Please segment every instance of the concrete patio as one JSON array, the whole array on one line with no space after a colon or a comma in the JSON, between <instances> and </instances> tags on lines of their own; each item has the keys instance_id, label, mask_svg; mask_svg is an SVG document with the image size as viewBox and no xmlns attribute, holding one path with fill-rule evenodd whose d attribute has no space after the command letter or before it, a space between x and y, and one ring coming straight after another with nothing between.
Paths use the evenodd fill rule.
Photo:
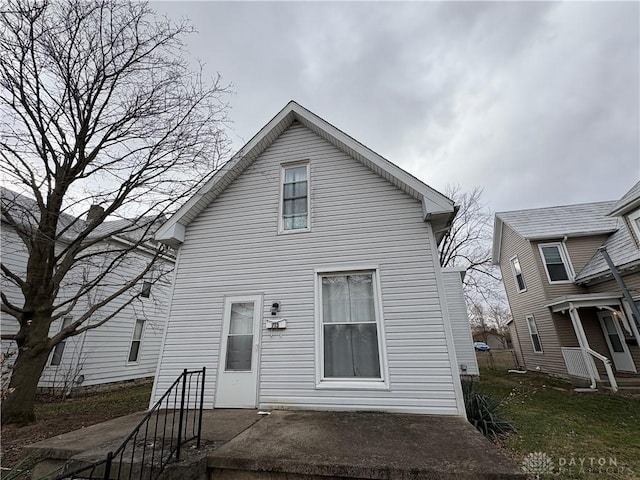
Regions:
<instances>
[{"instance_id":1,"label":"concrete patio","mask_svg":"<svg viewBox=\"0 0 640 480\"><path fill-rule=\"evenodd\" d=\"M187 446L183 459L166 469L163 478L205 479L217 480L298 479L318 480L337 479L524 479L525 475L503 454L463 419L454 417L356 412L272 411L270 415L261 416L254 410L216 409L203 412L202 448L197 451ZM34 478L39 478L67 463L74 464L101 459L124 439L144 414L138 413L48 439L30 446L30 450L43 458L34 471Z\"/></svg>"}]
</instances>

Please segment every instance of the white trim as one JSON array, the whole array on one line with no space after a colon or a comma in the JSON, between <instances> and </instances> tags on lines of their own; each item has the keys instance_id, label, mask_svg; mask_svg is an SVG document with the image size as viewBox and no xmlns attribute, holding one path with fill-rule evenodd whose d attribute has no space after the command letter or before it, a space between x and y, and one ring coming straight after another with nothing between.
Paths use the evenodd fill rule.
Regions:
<instances>
[{"instance_id":1,"label":"white trim","mask_svg":"<svg viewBox=\"0 0 640 480\"><path fill-rule=\"evenodd\" d=\"M167 309L164 325L164 330L158 358L152 391L148 408L151 409L156 403L155 397L157 392L157 387L159 382L159 378L167 336L169 321L170 320L178 269L181 250L182 250L181 245L178 245L175 263L174 262L173 278L168 298Z\"/></svg>"},{"instance_id":2,"label":"white trim","mask_svg":"<svg viewBox=\"0 0 640 480\"><path fill-rule=\"evenodd\" d=\"M311 182L311 172L309 159L299 161L280 163L279 186L278 227L278 234L291 234L307 232L311 232L311 190L310 186ZM283 217L284 213L283 209L284 203L284 182L286 169L299 167L304 166L306 167L307 185L307 227L303 229L294 229L288 230L284 229Z\"/></svg>"},{"instance_id":3,"label":"white trim","mask_svg":"<svg viewBox=\"0 0 640 480\"><path fill-rule=\"evenodd\" d=\"M572 264L564 243L562 242L550 242L546 243L542 243L538 244L539 253L549 284L563 284L574 283L575 275ZM568 277L568 280L557 280L555 281L551 280L542 248L545 247L553 247L553 246L557 247L562 261Z\"/></svg>"},{"instance_id":4,"label":"white trim","mask_svg":"<svg viewBox=\"0 0 640 480\"><path fill-rule=\"evenodd\" d=\"M431 252L440 306L444 328L454 390L458 414L466 419L467 418L465 405L459 371L459 364L457 358L453 333L448 308L448 303L446 297L446 292L443 279L442 270L439 259L435 235L432 228L431 223L426 223L430 242L429 248Z\"/></svg>"},{"instance_id":5,"label":"white trim","mask_svg":"<svg viewBox=\"0 0 640 480\"><path fill-rule=\"evenodd\" d=\"M314 270L314 293L315 353L315 389L337 389L344 390L361 389L390 390L386 340L384 324L381 282L379 269L375 267L363 268L363 265L350 265L347 264L333 268L322 267ZM332 275L338 276L358 273L367 273L372 275L372 283L374 298L375 321L377 332L379 357L380 379L362 378L324 378L324 364L323 325L321 277Z\"/></svg>"},{"instance_id":6,"label":"white trim","mask_svg":"<svg viewBox=\"0 0 640 480\"><path fill-rule=\"evenodd\" d=\"M129 348L127 352L127 360L124 366L138 365L141 354L143 343L144 336L146 329L147 319L141 318L136 317L133 327L133 331L130 338L129 344ZM135 360L128 360L131 354L131 350L134 341L138 341L139 343L137 354ZM143 323L141 334L139 340L134 340L136 326L139 321Z\"/></svg>"},{"instance_id":7,"label":"white trim","mask_svg":"<svg viewBox=\"0 0 640 480\"><path fill-rule=\"evenodd\" d=\"M541 339L537 325L534 315L530 314L525 316L525 322L527 326L529 333L531 343L533 348L533 352L540 354L545 352L543 348ZM539 345L540 345L540 350L537 350L535 344L533 340L534 333L537 336ZM531 319L533 323L535 329L535 333L531 329L531 325L528 319Z\"/></svg>"},{"instance_id":8,"label":"white trim","mask_svg":"<svg viewBox=\"0 0 640 480\"><path fill-rule=\"evenodd\" d=\"M524 279L524 276L522 271L522 267L519 261L518 255L515 255L509 259L509 260L514 278L515 286L516 284L516 289L518 293L522 293L527 291L526 283ZM520 274L524 288L521 290L517 280L517 273L515 267L514 260L518 262L518 267L520 270Z\"/></svg>"},{"instance_id":9,"label":"white trim","mask_svg":"<svg viewBox=\"0 0 640 480\"><path fill-rule=\"evenodd\" d=\"M263 310L263 294L250 294L244 295L225 295L223 298L223 315L221 328L220 345L218 352L218 367L216 373L216 386L214 394L214 408L257 408L260 404L259 400L260 392L261 348L261 342ZM226 350L227 348L226 339L230 326L228 315L230 316L230 308L233 303L241 303L244 302L254 302L255 306L253 327L254 337L255 355L252 356L252 361L251 370L245 372L239 371L237 372L231 371L227 373L241 373L256 372L255 398L253 406L216 407L218 396L218 379L222 373L226 373Z\"/></svg>"}]
</instances>

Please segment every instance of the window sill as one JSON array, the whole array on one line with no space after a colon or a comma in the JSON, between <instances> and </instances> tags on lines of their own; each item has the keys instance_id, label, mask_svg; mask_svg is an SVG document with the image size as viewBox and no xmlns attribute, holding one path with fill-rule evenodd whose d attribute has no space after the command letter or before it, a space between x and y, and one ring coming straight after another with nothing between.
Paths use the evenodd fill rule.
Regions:
<instances>
[{"instance_id":1,"label":"window sill","mask_svg":"<svg viewBox=\"0 0 640 480\"><path fill-rule=\"evenodd\" d=\"M389 385L383 381L352 381L348 380L344 381L330 380L324 380L317 384L316 385L316 389L350 390L390 390Z\"/></svg>"},{"instance_id":2,"label":"window sill","mask_svg":"<svg viewBox=\"0 0 640 480\"><path fill-rule=\"evenodd\" d=\"M553 285L560 284L573 284L574 282L574 280L570 280L556 281L549 280L549 284Z\"/></svg>"},{"instance_id":3,"label":"window sill","mask_svg":"<svg viewBox=\"0 0 640 480\"><path fill-rule=\"evenodd\" d=\"M283 230L279 230L277 235L288 235L293 234L306 233L311 232L311 228L307 228L305 229Z\"/></svg>"}]
</instances>

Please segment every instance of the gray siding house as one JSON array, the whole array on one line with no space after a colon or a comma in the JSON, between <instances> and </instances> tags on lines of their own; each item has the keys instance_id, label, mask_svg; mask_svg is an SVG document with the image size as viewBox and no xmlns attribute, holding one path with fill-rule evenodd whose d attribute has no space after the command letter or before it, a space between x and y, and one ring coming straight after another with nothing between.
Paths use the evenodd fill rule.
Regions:
<instances>
[{"instance_id":1,"label":"gray siding house","mask_svg":"<svg viewBox=\"0 0 640 480\"><path fill-rule=\"evenodd\" d=\"M513 318L509 326L512 339L521 366L557 375L586 379L594 389L598 381L607 381L615 391L618 383L635 383L639 382L640 356L638 319L634 317L633 305L640 303L640 181L621 200L496 213L492 262L500 266ZM617 282L601 250L607 251L624 285ZM632 301L625 299L625 289Z\"/></svg>"},{"instance_id":2,"label":"gray siding house","mask_svg":"<svg viewBox=\"0 0 640 480\"><path fill-rule=\"evenodd\" d=\"M157 232L156 239L179 249L168 322L151 402L159 398L184 368L207 368L206 407L368 410L465 416L453 335L436 247L455 214L453 202L293 101L289 103Z\"/></svg>"}]
</instances>

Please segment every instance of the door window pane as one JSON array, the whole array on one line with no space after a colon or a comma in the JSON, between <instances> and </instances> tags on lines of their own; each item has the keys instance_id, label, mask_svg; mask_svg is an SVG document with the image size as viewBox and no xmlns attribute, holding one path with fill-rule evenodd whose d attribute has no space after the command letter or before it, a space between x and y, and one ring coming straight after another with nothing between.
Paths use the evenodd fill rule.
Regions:
<instances>
[{"instance_id":1,"label":"door window pane","mask_svg":"<svg viewBox=\"0 0 640 480\"><path fill-rule=\"evenodd\" d=\"M228 336L225 371L251 371L253 335L236 335L234 336Z\"/></svg>"},{"instance_id":2,"label":"door window pane","mask_svg":"<svg viewBox=\"0 0 640 480\"><path fill-rule=\"evenodd\" d=\"M611 317L604 317L603 321L605 325L610 343L612 348L614 352L619 353L625 352L621 340L618 334L614 321Z\"/></svg>"},{"instance_id":3,"label":"door window pane","mask_svg":"<svg viewBox=\"0 0 640 480\"><path fill-rule=\"evenodd\" d=\"M227 347L225 363L225 371L251 371L252 363L253 339L253 327L255 302L247 302L245 303L231 303L229 331L227 338Z\"/></svg>"}]
</instances>

